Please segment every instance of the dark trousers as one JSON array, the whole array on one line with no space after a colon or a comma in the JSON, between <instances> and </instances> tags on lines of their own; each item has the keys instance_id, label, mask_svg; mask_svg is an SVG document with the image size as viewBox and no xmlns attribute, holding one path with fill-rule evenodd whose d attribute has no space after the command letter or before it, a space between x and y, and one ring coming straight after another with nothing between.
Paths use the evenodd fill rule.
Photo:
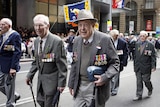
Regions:
<instances>
[{"instance_id":1,"label":"dark trousers","mask_svg":"<svg viewBox=\"0 0 160 107\"><path fill-rule=\"evenodd\" d=\"M52 104L53 99L54 95L46 95L43 90L42 85L41 86L37 93L37 100L38 104L42 107L54 107Z\"/></svg>"},{"instance_id":2,"label":"dark trousers","mask_svg":"<svg viewBox=\"0 0 160 107\"><path fill-rule=\"evenodd\" d=\"M150 82L151 77L151 73L145 74L140 73L142 72L136 72L137 86L136 94L139 98L139 95L141 97L143 93L143 81L145 85L148 90L148 91L152 91L153 87L152 86L151 80Z\"/></svg>"}]
</instances>

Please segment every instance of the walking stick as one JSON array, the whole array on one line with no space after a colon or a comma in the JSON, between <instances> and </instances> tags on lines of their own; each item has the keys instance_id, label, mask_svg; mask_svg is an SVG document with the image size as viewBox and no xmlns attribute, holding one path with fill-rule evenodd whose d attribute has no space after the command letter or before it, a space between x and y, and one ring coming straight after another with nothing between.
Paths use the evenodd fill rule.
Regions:
<instances>
[{"instance_id":1,"label":"walking stick","mask_svg":"<svg viewBox=\"0 0 160 107\"><path fill-rule=\"evenodd\" d=\"M95 107L95 97L96 85L94 87L93 93L93 97L90 105L88 106L91 107Z\"/></svg>"},{"instance_id":2,"label":"walking stick","mask_svg":"<svg viewBox=\"0 0 160 107\"><path fill-rule=\"evenodd\" d=\"M33 86L31 82L30 84L29 84L32 95L35 107L37 107L34 95L32 87Z\"/></svg>"}]
</instances>

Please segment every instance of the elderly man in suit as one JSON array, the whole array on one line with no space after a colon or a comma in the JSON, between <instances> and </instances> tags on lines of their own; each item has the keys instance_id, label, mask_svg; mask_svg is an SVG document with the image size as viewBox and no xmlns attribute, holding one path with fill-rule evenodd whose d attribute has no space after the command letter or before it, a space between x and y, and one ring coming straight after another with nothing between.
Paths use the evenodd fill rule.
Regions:
<instances>
[{"instance_id":1,"label":"elderly man in suit","mask_svg":"<svg viewBox=\"0 0 160 107\"><path fill-rule=\"evenodd\" d=\"M147 39L148 35L146 31L141 31L139 36L139 40L136 44L135 47L135 51L134 66L134 70L136 75L137 83L136 97L132 100L135 101L140 100L142 99L143 89L143 83L144 81L146 88L147 86L148 92L148 97L150 97L152 93L153 87L151 81L150 82L151 77L151 73L156 70L156 55L154 46L151 42L147 41Z\"/></svg>"},{"instance_id":2,"label":"elderly man in suit","mask_svg":"<svg viewBox=\"0 0 160 107\"><path fill-rule=\"evenodd\" d=\"M15 92L15 84L16 74L20 69L19 61L21 57L21 38L20 34L16 31L12 29L12 21L8 18L2 18L0 21L0 27L2 36L1 34L0 39L0 91L7 96L7 98L6 107L15 107L15 104L18 99L20 99L20 95L19 94Z\"/></svg>"},{"instance_id":3,"label":"elderly man in suit","mask_svg":"<svg viewBox=\"0 0 160 107\"><path fill-rule=\"evenodd\" d=\"M64 90L66 84L67 66L66 53L64 48L64 44L61 38L56 35L52 34L49 30L50 25L49 22L49 18L46 16L42 14L39 14L35 16L33 20L34 24L34 28L36 33L38 36L34 43L35 51L35 59L32 63L32 66L27 76L26 82L28 85L31 84L33 78L38 69L39 73L38 74L37 95L37 101L41 107L54 107L52 104L53 99L56 94L57 90L61 92Z\"/></svg>"},{"instance_id":4,"label":"elderly man in suit","mask_svg":"<svg viewBox=\"0 0 160 107\"><path fill-rule=\"evenodd\" d=\"M78 29L79 35L75 40L74 44L73 45L73 61L71 65L71 70L68 84L71 95L73 95L74 99L74 103L73 107L90 107L91 102L94 96L94 87L96 84L95 103L96 107L105 107L105 104L109 97L110 89L110 81L113 76L118 73L119 67L119 59L116 53L113 42L110 36L94 29L94 27L96 20L93 16L91 12L83 9L79 11L78 17L76 22L78 23ZM90 82L87 73L87 68L90 66L94 66L102 67L106 68L101 75L93 75L96 79L96 81Z\"/></svg>"},{"instance_id":5,"label":"elderly man in suit","mask_svg":"<svg viewBox=\"0 0 160 107\"><path fill-rule=\"evenodd\" d=\"M114 29L110 31L110 34L112 37L113 38L115 47L120 60L120 66L119 73L118 73L112 78L111 83L111 95L113 96L117 95L119 87L119 82L120 72L123 71L124 66L127 66L128 54L128 49L127 42L123 39L119 37L119 31L115 29Z\"/></svg>"}]
</instances>

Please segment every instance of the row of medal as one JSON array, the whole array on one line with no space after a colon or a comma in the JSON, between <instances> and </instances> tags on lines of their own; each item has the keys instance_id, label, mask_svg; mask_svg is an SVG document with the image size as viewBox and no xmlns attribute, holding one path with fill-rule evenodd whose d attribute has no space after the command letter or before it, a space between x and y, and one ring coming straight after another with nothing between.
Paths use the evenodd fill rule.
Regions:
<instances>
[{"instance_id":1,"label":"row of medal","mask_svg":"<svg viewBox=\"0 0 160 107\"><path fill-rule=\"evenodd\" d=\"M107 59L106 54L101 54L103 55L96 55L95 59L95 63L94 64L99 66L102 65L106 65L107 63Z\"/></svg>"},{"instance_id":2,"label":"row of medal","mask_svg":"<svg viewBox=\"0 0 160 107\"><path fill-rule=\"evenodd\" d=\"M43 62L53 62L55 57L54 53L50 53L48 54L43 54L42 61Z\"/></svg>"}]
</instances>

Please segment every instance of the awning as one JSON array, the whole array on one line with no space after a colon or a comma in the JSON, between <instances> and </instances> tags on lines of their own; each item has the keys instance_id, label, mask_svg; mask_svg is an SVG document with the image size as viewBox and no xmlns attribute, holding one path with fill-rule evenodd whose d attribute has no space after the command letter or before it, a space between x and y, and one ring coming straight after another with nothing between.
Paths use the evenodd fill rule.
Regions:
<instances>
[{"instance_id":1,"label":"awning","mask_svg":"<svg viewBox=\"0 0 160 107\"><path fill-rule=\"evenodd\" d=\"M112 14L120 13L125 12L126 12L126 13L131 11L133 9L125 7L123 8L112 8Z\"/></svg>"}]
</instances>

